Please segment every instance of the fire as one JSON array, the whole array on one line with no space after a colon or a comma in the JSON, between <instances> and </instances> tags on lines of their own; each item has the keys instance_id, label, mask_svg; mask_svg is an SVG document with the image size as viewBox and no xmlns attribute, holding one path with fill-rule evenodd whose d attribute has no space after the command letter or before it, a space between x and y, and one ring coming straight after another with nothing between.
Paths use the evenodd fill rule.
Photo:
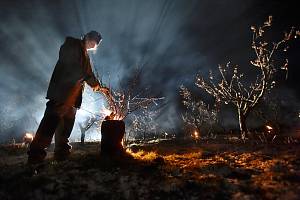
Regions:
<instances>
[{"instance_id":1,"label":"fire","mask_svg":"<svg viewBox=\"0 0 300 200\"><path fill-rule=\"evenodd\" d=\"M106 108L104 108L99 112L101 113L105 116L105 120L122 120L123 118L123 117Z\"/></svg>"},{"instance_id":2,"label":"fire","mask_svg":"<svg viewBox=\"0 0 300 200\"><path fill-rule=\"evenodd\" d=\"M200 138L199 132L195 130L193 134L192 135L193 138L197 140L198 139Z\"/></svg>"},{"instance_id":3,"label":"fire","mask_svg":"<svg viewBox=\"0 0 300 200\"><path fill-rule=\"evenodd\" d=\"M110 116L112 113L112 111L106 108L104 108L99 112L106 116Z\"/></svg>"},{"instance_id":4,"label":"fire","mask_svg":"<svg viewBox=\"0 0 300 200\"><path fill-rule=\"evenodd\" d=\"M112 116L113 116L112 119L115 120L123 120L124 117L121 116L114 113Z\"/></svg>"},{"instance_id":5,"label":"fire","mask_svg":"<svg viewBox=\"0 0 300 200\"><path fill-rule=\"evenodd\" d=\"M273 128L271 126L267 125L266 126L267 130L273 130Z\"/></svg>"},{"instance_id":6,"label":"fire","mask_svg":"<svg viewBox=\"0 0 300 200\"><path fill-rule=\"evenodd\" d=\"M272 127L269 125L264 126L266 127L268 133L271 133L273 131L273 127Z\"/></svg>"},{"instance_id":7,"label":"fire","mask_svg":"<svg viewBox=\"0 0 300 200\"><path fill-rule=\"evenodd\" d=\"M32 141L34 137L32 133L25 133L24 137L23 138L23 143L26 144L30 144Z\"/></svg>"}]
</instances>

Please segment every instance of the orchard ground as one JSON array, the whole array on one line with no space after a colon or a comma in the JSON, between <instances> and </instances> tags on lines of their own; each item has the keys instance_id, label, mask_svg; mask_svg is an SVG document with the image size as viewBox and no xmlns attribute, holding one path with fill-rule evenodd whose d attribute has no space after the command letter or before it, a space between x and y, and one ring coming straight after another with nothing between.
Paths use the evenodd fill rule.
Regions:
<instances>
[{"instance_id":1,"label":"orchard ground","mask_svg":"<svg viewBox=\"0 0 300 200\"><path fill-rule=\"evenodd\" d=\"M100 156L100 142L88 143L82 146L78 143L73 143L72 154L68 160L59 162L53 160L53 145L49 148L45 164L36 168L29 167L26 163L26 147L14 145L1 145L0 150L0 200L13 199L300 199L300 147L298 143L284 144L261 144L222 141L188 140L173 140L157 141L151 144L133 144L126 150L126 154L119 156Z\"/></svg>"}]
</instances>

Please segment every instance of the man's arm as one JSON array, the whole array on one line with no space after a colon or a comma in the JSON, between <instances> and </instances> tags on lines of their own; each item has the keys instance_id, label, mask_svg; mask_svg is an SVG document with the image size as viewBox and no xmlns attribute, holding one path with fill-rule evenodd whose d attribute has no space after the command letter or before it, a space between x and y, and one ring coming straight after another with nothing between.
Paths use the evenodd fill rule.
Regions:
<instances>
[{"instance_id":1,"label":"man's arm","mask_svg":"<svg viewBox=\"0 0 300 200\"><path fill-rule=\"evenodd\" d=\"M87 65L86 74L84 80L94 91L97 91L107 94L109 93L109 89L100 84L99 80L96 77L92 70L92 68L91 66L89 57L87 55L87 63L86 61Z\"/></svg>"},{"instance_id":2,"label":"man's arm","mask_svg":"<svg viewBox=\"0 0 300 200\"><path fill-rule=\"evenodd\" d=\"M94 74L91 67L89 60L88 60L86 68L87 68L86 71L86 73L84 77L84 82L85 80L87 84L94 89L95 87L100 86L100 82L99 81ZM89 59L88 57L87 59Z\"/></svg>"}]
</instances>

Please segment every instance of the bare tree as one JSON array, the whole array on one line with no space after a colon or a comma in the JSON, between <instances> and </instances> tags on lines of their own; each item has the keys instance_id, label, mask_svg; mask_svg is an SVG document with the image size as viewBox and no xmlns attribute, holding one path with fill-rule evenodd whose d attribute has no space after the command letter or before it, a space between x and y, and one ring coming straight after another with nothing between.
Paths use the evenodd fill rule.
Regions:
<instances>
[{"instance_id":1,"label":"bare tree","mask_svg":"<svg viewBox=\"0 0 300 200\"><path fill-rule=\"evenodd\" d=\"M251 29L253 33L252 42L252 49L254 50L256 58L250 62L252 66L256 67L258 74L255 81L250 84L242 83L243 74L239 72L239 65L232 66L230 62L225 65L219 65L219 71L221 76L220 80L217 84L211 70L210 72L209 81L205 80L202 76L198 74L196 80L196 85L214 97L218 101L226 104L230 103L234 105L237 110L241 135L242 139L245 139L245 135L247 131L246 123L246 119L249 114L267 92L269 92L275 85L275 73L280 69L287 71L288 69L288 62L287 58L282 66L273 60L277 58L273 55L280 50L287 51L287 42L294 37L300 35L298 30L297 32L293 26L289 32L285 33L284 38L277 42L272 42L272 43L265 41L264 36L265 31L271 26L272 16L269 16L268 20L263 25L258 27L252 26Z\"/></svg>"},{"instance_id":2,"label":"bare tree","mask_svg":"<svg viewBox=\"0 0 300 200\"><path fill-rule=\"evenodd\" d=\"M132 119L128 120L130 123L131 131L145 135L146 131L152 131L152 129L156 123L154 120L154 115L164 99L164 97L156 97L150 94L147 88L139 88L140 75L141 75L140 71L137 69L129 78L126 83L121 86L122 89L116 90L110 88L104 95L108 103L109 108L106 119L115 120L124 120L128 115L132 114ZM156 107L157 109L153 108Z\"/></svg>"},{"instance_id":3,"label":"bare tree","mask_svg":"<svg viewBox=\"0 0 300 200\"><path fill-rule=\"evenodd\" d=\"M150 134L155 135L158 130L159 125L155 119L157 116L159 111L157 110L153 110L145 109L136 114L132 114L130 124L128 136L128 138L131 137L135 138L141 136L144 141Z\"/></svg>"},{"instance_id":4,"label":"bare tree","mask_svg":"<svg viewBox=\"0 0 300 200\"><path fill-rule=\"evenodd\" d=\"M147 109L154 104L157 106L161 100L164 100L164 97L154 97L148 93L148 89L144 88L138 91L137 86L140 79L140 72L138 69L129 79L126 85L126 89L114 90L111 87L108 92L104 94L105 97L108 103L111 114L108 118L113 119L117 119L122 120L128 115L139 110L143 110Z\"/></svg>"},{"instance_id":5,"label":"bare tree","mask_svg":"<svg viewBox=\"0 0 300 200\"><path fill-rule=\"evenodd\" d=\"M96 123L98 119L95 117L91 117L87 118L84 122L80 123L78 123L81 133L81 144L84 144L85 140L86 133L95 123L96 125Z\"/></svg>"},{"instance_id":6,"label":"bare tree","mask_svg":"<svg viewBox=\"0 0 300 200\"><path fill-rule=\"evenodd\" d=\"M255 117L261 119L264 123L265 127L270 126L276 134L286 134L287 130L291 127L295 126L298 122L297 123L299 116L298 118L299 113L298 109L294 109L298 107L289 101L293 98L293 97L287 94L278 93L276 91L271 94L265 96L262 102L255 108L253 112ZM285 96L288 95L288 97Z\"/></svg>"},{"instance_id":7,"label":"bare tree","mask_svg":"<svg viewBox=\"0 0 300 200\"><path fill-rule=\"evenodd\" d=\"M182 102L186 109L186 111L182 114L182 118L186 128L189 129L187 130L192 129L192 131L196 131L201 133L201 134L205 132L206 135L212 135L212 130L214 126L218 123L218 108L215 104L215 107L210 108L210 106L206 104L202 101L198 99L193 98L192 94L191 93L187 88L182 85L181 87L180 85L180 94L182 98Z\"/></svg>"}]
</instances>

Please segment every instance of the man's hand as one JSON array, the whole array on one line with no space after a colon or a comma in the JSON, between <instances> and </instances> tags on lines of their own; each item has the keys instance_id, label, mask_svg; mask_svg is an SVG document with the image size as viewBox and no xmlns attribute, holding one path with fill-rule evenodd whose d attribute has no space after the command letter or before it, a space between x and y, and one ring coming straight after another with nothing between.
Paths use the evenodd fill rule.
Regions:
<instances>
[{"instance_id":1,"label":"man's hand","mask_svg":"<svg viewBox=\"0 0 300 200\"><path fill-rule=\"evenodd\" d=\"M102 86L98 85L94 87L93 86L93 91L101 92L102 93L107 95L111 93L110 92L109 88L105 87L100 87Z\"/></svg>"},{"instance_id":2,"label":"man's hand","mask_svg":"<svg viewBox=\"0 0 300 200\"><path fill-rule=\"evenodd\" d=\"M104 94L109 95L110 93L110 89L106 87L101 87L99 91Z\"/></svg>"}]
</instances>

